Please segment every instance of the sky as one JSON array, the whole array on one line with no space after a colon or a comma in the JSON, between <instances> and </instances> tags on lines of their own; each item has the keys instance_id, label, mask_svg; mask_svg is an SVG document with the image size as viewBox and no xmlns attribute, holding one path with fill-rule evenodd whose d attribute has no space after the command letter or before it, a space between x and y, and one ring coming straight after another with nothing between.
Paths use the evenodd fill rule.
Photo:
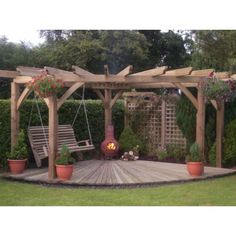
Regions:
<instances>
[{"instance_id":1,"label":"sky","mask_svg":"<svg viewBox=\"0 0 236 236\"><path fill-rule=\"evenodd\" d=\"M3 29L5 30L0 30L0 36L6 36L10 42L19 43L23 41L24 42L29 43L29 42L34 46L35 46L43 42L44 41L39 35L39 30L30 30L30 29L22 31L23 30L9 30Z\"/></svg>"}]
</instances>

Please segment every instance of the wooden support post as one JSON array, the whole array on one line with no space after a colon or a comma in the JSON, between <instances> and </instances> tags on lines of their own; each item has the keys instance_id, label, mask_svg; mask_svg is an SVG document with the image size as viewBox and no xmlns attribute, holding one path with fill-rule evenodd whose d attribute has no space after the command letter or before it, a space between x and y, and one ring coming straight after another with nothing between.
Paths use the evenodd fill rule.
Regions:
<instances>
[{"instance_id":1,"label":"wooden support post","mask_svg":"<svg viewBox=\"0 0 236 236\"><path fill-rule=\"evenodd\" d=\"M198 105L196 121L196 141L199 146L201 156L203 161L205 161L205 100L204 95L202 90L203 84L202 80L198 85L197 103Z\"/></svg>"},{"instance_id":2,"label":"wooden support post","mask_svg":"<svg viewBox=\"0 0 236 236\"><path fill-rule=\"evenodd\" d=\"M124 97L124 111L125 109L124 118L124 128L127 128L129 125L128 110L128 104L127 97Z\"/></svg>"},{"instance_id":3,"label":"wooden support post","mask_svg":"<svg viewBox=\"0 0 236 236\"><path fill-rule=\"evenodd\" d=\"M219 102L221 103L217 103L217 110L216 127L216 167L222 167L222 156L223 144L222 146L224 127L224 102Z\"/></svg>"},{"instance_id":4,"label":"wooden support post","mask_svg":"<svg viewBox=\"0 0 236 236\"><path fill-rule=\"evenodd\" d=\"M19 131L19 124L20 120L19 111L17 108L17 103L20 93L19 88L19 84L12 82L11 85L11 149L17 142L17 138Z\"/></svg>"},{"instance_id":5,"label":"wooden support post","mask_svg":"<svg viewBox=\"0 0 236 236\"><path fill-rule=\"evenodd\" d=\"M105 89L105 100L104 104L105 114L105 133L108 126L109 125L112 123L112 110L111 105L110 107L112 97L111 90L109 89Z\"/></svg>"},{"instance_id":6,"label":"wooden support post","mask_svg":"<svg viewBox=\"0 0 236 236\"><path fill-rule=\"evenodd\" d=\"M48 98L49 104L49 148L48 167L48 179L51 180L54 178L55 178L55 160L57 156L57 151L58 147L57 142L57 131L58 125L57 106L57 99L55 95Z\"/></svg>"},{"instance_id":7,"label":"wooden support post","mask_svg":"<svg viewBox=\"0 0 236 236\"><path fill-rule=\"evenodd\" d=\"M162 98L161 116L161 147L164 148L166 144L165 140L166 128L166 101Z\"/></svg>"}]
</instances>

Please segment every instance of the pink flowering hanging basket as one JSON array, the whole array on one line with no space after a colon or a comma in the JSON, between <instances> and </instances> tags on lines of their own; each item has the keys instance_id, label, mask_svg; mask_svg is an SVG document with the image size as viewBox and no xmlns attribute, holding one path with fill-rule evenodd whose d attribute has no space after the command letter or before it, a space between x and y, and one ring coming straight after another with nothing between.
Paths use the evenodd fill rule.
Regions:
<instances>
[{"instance_id":1,"label":"pink flowering hanging basket","mask_svg":"<svg viewBox=\"0 0 236 236\"><path fill-rule=\"evenodd\" d=\"M28 88L34 90L35 93L39 96L43 98L47 98L56 94L61 91L61 90L64 86L64 84L62 80L58 80L56 79L51 75L44 71L41 75L32 78L32 79L27 85Z\"/></svg>"}]
</instances>

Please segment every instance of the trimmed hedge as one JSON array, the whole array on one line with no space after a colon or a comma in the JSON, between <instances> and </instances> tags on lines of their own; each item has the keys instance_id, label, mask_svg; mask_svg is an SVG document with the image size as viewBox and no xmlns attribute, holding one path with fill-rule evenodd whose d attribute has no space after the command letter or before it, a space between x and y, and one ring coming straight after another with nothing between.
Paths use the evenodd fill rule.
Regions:
<instances>
[{"instance_id":1,"label":"trimmed hedge","mask_svg":"<svg viewBox=\"0 0 236 236\"><path fill-rule=\"evenodd\" d=\"M186 139L188 143L188 149L195 140L196 128L196 110L192 104L186 96L182 94L177 104L176 117L177 123ZM216 135L216 112L211 104L207 104L206 109L206 124L205 122L206 128L205 132L206 144L206 154L210 162L212 162L210 155L211 148L215 141ZM236 98L233 101L225 103L225 128L232 120L236 119ZM196 89L191 89L194 95L196 95Z\"/></svg>"},{"instance_id":2,"label":"trimmed hedge","mask_svg":"<svg viewBox=\"0 0 236 236\"><path fill-rule=\"evenodd\" d=\"M223 152L222 161L223 167L232 167L236 166L236 134L235 136L236 130L236 119L235 119L226 126L225 131L223 142ZM211 165L215 166L216 162L216 143L214 143L209 153L209 160Z\"/></svg>"},{"instance_id":3,"label":"trimmed hedge","mask_svg":"<svg viewBox=\"0 0 236 236\"><path fill-rule=\"evenodd\" d=\"M97 148L104 139L104 110L102 102L99 100L86 100L87 111L93 142ZM10 139L11 135L10 128L10 100L0 100L0 157L3 157L10 148ZM79 101L73 100L67 100L60 109L58 113L59 117L59 124L71 124L73 121L76 112L79 105ZM115 134L117 141L120 135L123 130L124 111L124 107L123 103L120 99L113 108L113 122L115 130ZM83 106L81 106L79 114L75 123L74 128L76 135L77 140L81 140L89 138ZM28 124L33 102L32 100L26 100L23 104L21 108L20 117L20 128L27 131ZM48 125L48 110L45 104L39 101L39 105L44 125ZM35 105L32 116L31 126L37 125L41 125L39 116Z\"/></svg>"}]
</instances>

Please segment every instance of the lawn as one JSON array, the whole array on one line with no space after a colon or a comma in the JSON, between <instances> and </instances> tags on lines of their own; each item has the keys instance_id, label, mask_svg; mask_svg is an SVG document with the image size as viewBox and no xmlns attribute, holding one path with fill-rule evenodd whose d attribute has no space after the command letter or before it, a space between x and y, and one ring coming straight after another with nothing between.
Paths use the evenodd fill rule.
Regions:
<instances>
[{"instance_id":1,"label":"lawn","mask_svg":"<svg viewBox=\"0 0 236 236\"><path fill-rule=\"evenodd\" d=\"M103 206L107 205L112 206L164 206L174 206L185 205L190 206L207 205L236 205L236 175L210 180L174 185L169 185L158 187L123 189L77 189L73 188L51 187L7 181L0 178L0 206L32 206L36 205L41 206L50 206L54 205L59 206Z\"/></svg>"}]
</instances>

